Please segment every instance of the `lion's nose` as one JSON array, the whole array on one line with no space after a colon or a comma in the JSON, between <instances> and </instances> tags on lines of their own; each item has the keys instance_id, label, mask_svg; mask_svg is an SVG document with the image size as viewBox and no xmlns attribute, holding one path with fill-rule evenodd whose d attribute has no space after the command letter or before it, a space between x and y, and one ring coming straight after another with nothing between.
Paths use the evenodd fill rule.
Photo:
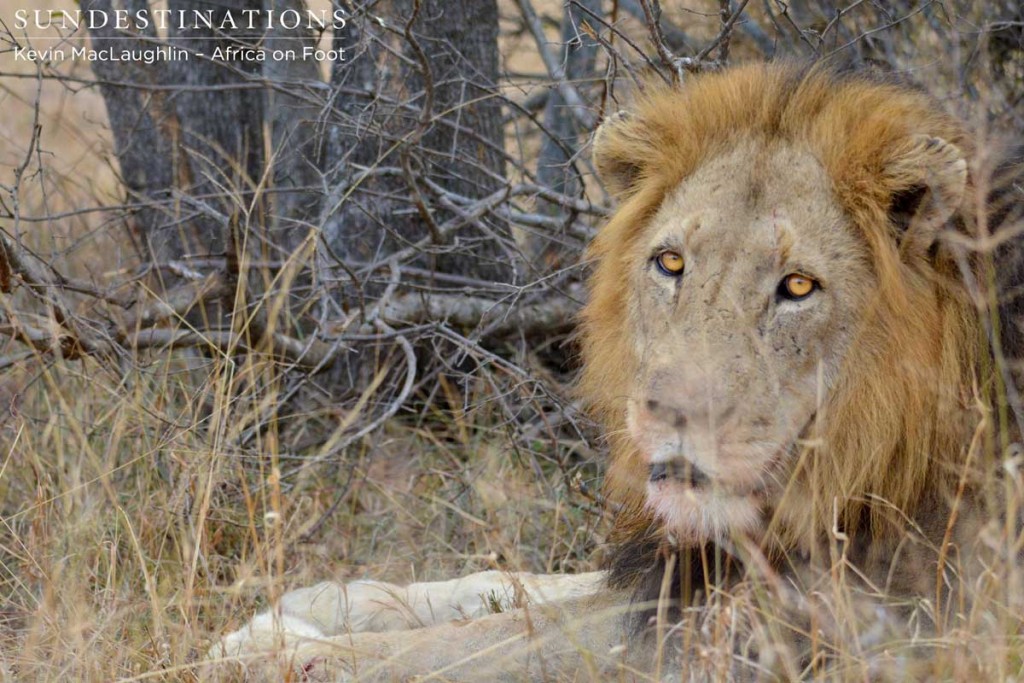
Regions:
<instances>
[{"instance_id":1,"label":"lion's nose","mask_svg":"<svg viewBox=\"0 0 1024 683\"><path fill-rule=\"evenodd\" d=\"M646 402L646 407L649 412L663 422L670 425L676 429L681 430L685 428L687 424L687 418L681 408L657 399L649 398Z\"/></svg>"},{"instance_id":2,"label":"lion's nose","mask_svg":"<svg viewBox=\"0 0 1024 683\"><path fill-rule=\"evenodd\" d=\"M735 406L710 406L707 401L677 401L669 399L648 397L644 404L648 413L660 422L679 431L683 430L690 426L707 428L722 424L734 414Z\"/></svg>"}]
</instances>

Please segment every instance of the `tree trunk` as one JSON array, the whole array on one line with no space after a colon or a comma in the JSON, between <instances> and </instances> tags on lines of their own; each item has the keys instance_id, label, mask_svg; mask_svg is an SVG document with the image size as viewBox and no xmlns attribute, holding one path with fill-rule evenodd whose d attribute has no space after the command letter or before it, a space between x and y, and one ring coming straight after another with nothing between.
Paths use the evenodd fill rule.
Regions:
<instances>
[{"instance_id":1,"label":"tree trunk","mask_svg":"<svg viewBox=\"0 0 1024 683\"><path fill-rule=\"evenodd\" d=\"M179 235L180 244L190 254L226 254L230 238L230 218L251 202L255 184L261 179L264 165L263 123L265 112L265 94L259 86L249 89L225 87L243 84L260 75L260 63L233 56L222 61L209 58L215 49L258 45L263 33L261 29L249 29L244 26L236 29L181 28L175 25L169 34L177 47L199 52L207 56L168 62L168 83L177 86L170 99L178 124L173 140L173 166L185 182L184 192L195 199L190 206L193 230ZM214 4L198 0L169 0L168 7L173 11L202 11L212 16L214 25L219 26L226 12L264 8L262 0L231 0ZM256 210L248 215L262 223L264 212ZM249 224L249 229L265 227Z\"/></svg>"},{"instance_id":2,"label":"tree trunk","mask_svg":"<svg viewBox=\"0 0 1024 683\"><path fill-rule=\"evenodd\" d=\"M90 65L101 83L100 87L106 106L123 181L128 194L128 203L142 205L134 214L132 237L141 246L145 258L159 260L180 255L184 250L182 245L173 243L175 219L170 213L169 202L174 182L172 166L168 161L171 157L171 144L167 132L174 125L163 109L164 97L155 91L147 91L141 88L114 85L119 82L159 85L164 78L157 64L149 65L130 61L96 60ZM118 46L119 33L107 25L91 30L91 41L95 49L112 49ZM112 12L111 0L81 0L82 11ZM127 8L131 11L145 10L146 4L143 0L131 3ZM152 28L141 37L151 39L157 36Z\"/></svg>"},{"instance_id":3,"label":"tree trunk","mask_svg":"<svg viewBox=\"0 0 1024 683\"><path fill-rule=\"evenodd\" d=\"M122 172L131 200L147 204L135 214L135 235L143 245L144 257L160 262L188 255L224 255L228 247L228 226L240 207L247 207L264 167L263 124L266 98L257 84L251 89L219 86L238 86L259 75L259 63L238 58L223 64L211 59L215 47L258 44L262 30L231 29L221 30L181 28L173 21L169 32L170 44L192 52L190 59L158 61L148 65L140 62L95 60L91 65L100 79ZM234 0L214 5L197 0L169 0L169 10L201 11L218 25L225 12L263 8L262 0ZM94 47L121 47L128 34L106 26L90 31ZM82 0L82 10L113 11L112 0ZM126 0L123 7L134 13L150 10L146 0ZM140 42L158 40L152 23L138 35ZM149 92L137 84L150 84L163 87ZM262 218L262 211L253 211L250 215Z\"/></svg>"},{"instance_id":4,"label":"tree trunk","mask_svg":"<svg viewBox=\"0 0 1024 683\"><path fill-rule=\"evenodd\" d=\"M537 165L537 178L539 183L559 193L571 196L581 196L583 189L582 177L574 164L581 132L564 99L557 88L552 88L549 93L543 116L544 133ZM568 3L564 11L561 28L562 60L567 78L576 84L578 89L584 89L587 81L594 73L598 45L580 29L580 22L589 18L586 12ZM575 254L567 253L565 235L534 232L529 233L525 241L527 252L531 260L542 272L560 267L576 258ZM564 218L567 226L576 217L559 205L540 200L540 210L547 215ZM601 0L581 0L580 5L601 17Z\"/></svg>"},{"instance_id":5,"label":"tree trunk","mask_svg":"<svg viewBox=\"0 0 1024 683\"><path fill-rule=\"evenodd\" d=\"M300 58L283 60L268 59L263 66L263 77L278 87L268 91L268 116L271 126L271 146L274 193L271 198L270 245L281 251L281 256L288 257L317 225L321 205L322 157L319 120L321 108L315 98L309 96L309 85L323 83L318 60L303 57L302 47L317 45L317 37L305 26L295 29L286 29L278 22L267 36L266 49L271 55L275 49L293 49ZM272 0L272 7L278 15L289 10L304 12L307 4L302 0ZM291 88L306 96L302 97L290 93Z\"/></svg>"},{"instance_id":6,"label":"tree trunk","mask_svg":"<svg viewBox=\"0 0 1024 683\"><path fill-rule=\"evenodd\" d=\"M326 245L335 256L358 264L379 264L397 250L418 245L421 249L420 265L489 279L507 280L512 274L509 232L485 215L472 220L459 218L449 204L464 204L491 194L504 183L504 159L501 111L494 89L498 78L498 17L496 0L475 0L457 3L440 0L389 0L373 6L373 14L352 14L346 30L335 35L335 45L346 48L348 59L334 63L331 80L338 97L328 153L336 195L328 202L322 217Z\"/></svg>"}]
</instances>

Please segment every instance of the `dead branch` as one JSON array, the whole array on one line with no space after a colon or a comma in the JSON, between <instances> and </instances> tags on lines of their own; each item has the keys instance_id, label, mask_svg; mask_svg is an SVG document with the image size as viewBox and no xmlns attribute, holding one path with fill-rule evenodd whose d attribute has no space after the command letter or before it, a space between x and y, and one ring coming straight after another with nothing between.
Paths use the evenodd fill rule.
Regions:
<instances>
[{"instance_id":1,"label":"dead branch","mask_svg":"<svg viewBox=\"0 0 1024 683\"><path fill-rule=\"evenodd\" d=\"M266 349L258 342L250 342L246 335L227 330L213 330L195 331L183 328L147 328L128 336L124 344L131 349L148 349L205 348L222 355L234 355L239 353L264 351L296 367L308 369L316 368L323 370L341 347L340 345L329 345L316 339L307 342L280 334L273 334Z\"/></svg>"},{"instance_id":2,"label":"dead branch","mask_svg":"<svg viewBox=\"0 0 1024 683\"><path fill-rule=\"evenodd\" d=\"M658 0L639 0L644 16L644 21L649 33L650 40L656 51L663 66L667 68L672 75L674 82L681 82L683 65L680 59L667 44L661 25L661 9Z\"/></svg>"},{"instance_id":3,"label":"dead branch","mask_svg":"<svg viewBox=\"0 0 1024 683\"><path fill-rule=\"evenodd\" d=\"M4 264L3 269L14 279L23 282L29 291L44 302L53 318L63 331L57 333L60 347L65 358L72 359L77 358L82 353L93 355L107 355L113 350L107 341L97 337L88 330L87 326L80 323L64 299L61 288L48 271L36 264L37 258L5 232L0 231L0 259ZM24 337L31 345L36 345L39 340Z\"/></svg>"},{"instance_id":4,"label":"dead branch","mask_svg":"<svg viewBox=\"0 0 1024 683\"><path fill-rule=\"evenodd\" d=\"M568 80L561 62L553 55L548 47L548 41L544 33L540 20L535 11L530 0L516 0L526 24L533 36L540 56L556 88L570 108L574 117L585 130L592 130L596 125L597 119L574 86Z\"/></svg>"},{"instance_id":5,"label":"dead branch","mask_svg":"<svg viewBox=\"0 0 1024 683\"><path fill-rule=\"evenodd\" d=\"M695 61L700 62L704 61L714 49L719 48L720 52L717 62L723 65L728 63L729 46L734 26L748 4L749 0L743 0L738 8L734 11L730 11L731 0L720 0L720 14L722 21L722 28L714 40L706 46L697 54Z\"/></svg>"},{"instance_id":6,"label":"dead branch","mask_svg":"<svg viewBox=\"0 0 1024 683\"><path fill-rule=\"evenodd\" d=\"M406 294L392 299L380 312L382 318L397 324L414 324L429 321L440 321L454 328L473 329L491 324L489 330L492 336L499 337L514 333L530 336L537 334L552 335L555 331L571 329L583 292L575 286L568 294L532 303L521 303L514 298L497 301L485 298L461 295L419 294Z\"/></svg>"}]
</instances>

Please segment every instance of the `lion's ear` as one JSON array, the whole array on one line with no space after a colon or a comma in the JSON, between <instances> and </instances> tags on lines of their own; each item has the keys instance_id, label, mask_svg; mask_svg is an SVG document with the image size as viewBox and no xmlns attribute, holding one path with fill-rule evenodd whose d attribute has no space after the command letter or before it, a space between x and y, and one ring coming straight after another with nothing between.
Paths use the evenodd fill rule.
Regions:
<instances>
[{"instance_id":1,"label":"lion's ear","mask_svg":"<svg viewBox=\"0 0 1024 683\"><path fill-rule=\"evenodd\" d=\"M910 149L889 164L888 174L897 189L893 194L889 206L889 215L897 234L897 239L905 253L924 252L933 244L941 230L961 205L964 198L967 176L967 164L963 154L956 145L937 137L922 135L913 139Z\"/></svg>"},{"instance_id":2,"label":"lion's ear","mask_svg":"<svg viewBox=\"0 0 1024 683\"><path fill-rule=\"evenodd\" d=\"M592 157L599 176L605 187L615 198L620 198L630 190L639 180L644 160L642 150L647 147L639 137L635 122L629 112L619 112L606 118L595 132L592 147Z\"/></svg>"}]
</instances>

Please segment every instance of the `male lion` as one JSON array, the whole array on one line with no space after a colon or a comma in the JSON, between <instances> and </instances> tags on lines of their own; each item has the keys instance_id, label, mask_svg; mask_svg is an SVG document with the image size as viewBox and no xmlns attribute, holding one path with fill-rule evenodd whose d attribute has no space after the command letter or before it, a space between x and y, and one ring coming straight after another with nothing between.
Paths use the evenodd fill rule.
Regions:
<instances>
[{"instance_id":1,"label":"male lion","mask_svg":"<svg viewBox=\"0 0 1024 683\"><path fill-rule=\"evenodd\" d=\"M430 673L443 680L530 680L599 678L616 669L621 678L681 669L682 636L657 629L697 605L764 588L793 611L795 661L806 663L808 642L827 637L828 625L814 611L813 601L833 606L852 590L884 596L914 596L926 603L927 628L938 630L955 622L973 596L975 579L1015 562L1019 546L1014 518L988 493L1002 468L1011 430L1007 358L1019 345L1014 302L996 302L995 291L1018 277L994 269L994 259L1012 256L1008 241L992 238L1021 218L1019 177L1004 163L998 193L982 183L983 169L967 168L976 146L960 124L919 91L862 74L778 64L745 66L691 78L682 89L647 88L630 114L608 119L595 136L593 158L619 206L588 251L596 263L581 324L584 367L580 389L608 431L612 452L606 490L618 509L611 558L605 573L544 576L484 572L456 580L399 587L370 581L320 585L286 594L275 609L222 640L212 654L242 658L274 650L311 676L362 680ZM489 615L485 603L496 594L521 608ZM777 659L757 666L797 674ZM768 659L763 643L752 656Z\"/></svg>"}]
</instances>

